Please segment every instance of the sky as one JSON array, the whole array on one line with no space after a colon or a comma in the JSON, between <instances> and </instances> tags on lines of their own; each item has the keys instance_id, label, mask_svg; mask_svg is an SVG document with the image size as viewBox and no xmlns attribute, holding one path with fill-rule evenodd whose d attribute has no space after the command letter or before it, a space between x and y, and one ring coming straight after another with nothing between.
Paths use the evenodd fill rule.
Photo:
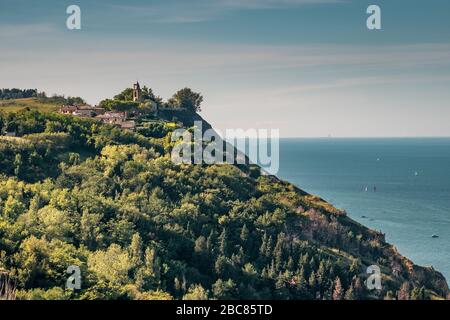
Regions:
<instances>
[{"instance_id":1,"label":"sky","mask_svg":"<svg viewBox=\"0 0 450 320\"><path fill-rule=\"evenodd\" d=\"M204 95L202 116L219 129L279 129L281 137L383 137L450 136L450 0L370 0L131 0L127 1L109 0L39 0L0 0L0 88L36 88L49 94L61 94L84 97L91 105L116 94L137 80L153 89L156 94L166 99L179 89L187 86ZM68 30L66 26L66 7L74 4L81 8L81 30ZM373 4L381 8L382 30L369 30L366 25L368 6Z\"/></svg>"}]
</instances>

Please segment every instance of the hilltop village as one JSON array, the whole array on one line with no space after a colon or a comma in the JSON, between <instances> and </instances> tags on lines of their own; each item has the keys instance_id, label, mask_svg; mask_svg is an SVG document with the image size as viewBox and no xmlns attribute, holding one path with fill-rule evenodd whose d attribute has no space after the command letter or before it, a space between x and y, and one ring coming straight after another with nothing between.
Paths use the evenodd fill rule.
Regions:
<instances>
[{"instance_id":1,"label":"hilltop village","mask_svg":"<svg viewBox=\"0 0 450 320\"><path fill-rule=\"evenodd\" d=\"M119 112L109 111L101 107L88 105L63 105L59 110L59 114L71 115L76 117L85 118L93 118L108 124L116 125L121 128L126 130L130 130L134 131L136 127L136 123L135 120L128 120L126 112Z\"/></svg>"},{"instance_id":2,"label":"hilltop village","mask_svg":"<svg viewBox=\"0 0 450 320\"><path fill-rule=\"evenodd\" d=\"M186 87L177 91L166 101L154 94L152 89L146 86L142 86L137 82L111 98L104 99L94 106L87 104L83 98L57 95L47 96L45 92L41 92L36 89L0 89L0 112L8 113L34 110L47 113L57 113L63 115L68 115L78 118L90 119L114 126L125 131L136 132L146 136L164 136L168 130L178 127L191 127L195 121L204 121L197 113L201 111L200 107L203 101L202 95ZM0 136L19 137L27 133L28 129L18 125L7 117L0 125Z\"/></svg>"},{"instance_id":3,"label":"hilltop village","mask_svg":"<svg viewBox=\"0 0 450 320\"><path fill-rule=\"evenodd\" d=\"M131 88L126 89L120 94L115 96L113 100L108 99L101 101L98 106L92 106L88 104L71 104L61 106L59 110L60 114L70 115L82 118L92 118L100 121L106 124L114 125L125 130L135 131L138 121L144 119L157 119L161 111L176 113L185 111L188 109L182 105L177 105L172 97L172 103L163 103L159 97L155 97L150 89L145 86L142 90L138 81ZM178 118L174 117L170 120L177 122ZM186 88L185 90L191 90Z\"/></svg>"}]
</instances>

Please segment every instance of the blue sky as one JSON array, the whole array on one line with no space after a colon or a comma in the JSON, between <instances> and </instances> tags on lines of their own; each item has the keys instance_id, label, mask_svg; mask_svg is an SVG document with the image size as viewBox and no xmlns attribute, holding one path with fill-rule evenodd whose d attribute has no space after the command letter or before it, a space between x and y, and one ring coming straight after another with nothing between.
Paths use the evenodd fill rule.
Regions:
<instances>
[{"instance_id":1,"label":"blue sky","mask_svg":"<svg viewBox=\"0 0 450 320\"><path fill-rule=\"evenodd\" d=\"M152 87L157 94L167 98L178 89L187 86L203 93L205 99L203 115L217 128L279 128L281 136L311 137L316 136L450 136L450 89L450 2L442 0L419 1L393 0L386 1L342 0L142 0L120 1L116 0L78 1L46 0L38 1L0 0L0 87L32 87L51 93L83 96L92 104L112 95L137 80ZM366 27L366 8L371 4L380 5L382 12L382 31L369 31ZM72 31L66 29L66 7L72 4L80 5L82 13L82 30Z\"/></svg>"}]
</instances>

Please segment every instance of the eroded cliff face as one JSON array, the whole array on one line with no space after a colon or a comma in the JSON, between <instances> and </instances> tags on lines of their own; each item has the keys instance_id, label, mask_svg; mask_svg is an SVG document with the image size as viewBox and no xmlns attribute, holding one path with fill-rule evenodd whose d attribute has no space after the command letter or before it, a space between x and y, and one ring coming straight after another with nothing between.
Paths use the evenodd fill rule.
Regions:
<instances>
[{"instance_id":1,"label":"eroded cliff face","mask_svg":"<svg viewBox=\"0 0 450 320\"><path fill-rule=\"evenodd\" d=\"M415 265L411 260L401 255L394 246L386 242L384 234L368 228L352 219L343 211L334 207L321 198L310 195L298 188L294 187L297 198L294 202L298 209L299 217L289 224L287 228L291 236L305 239L319 246L323 246L325 250L331 249L334 253L350 263L352 259L361 259L364 268L374 265L380 267L383 281L391 286L400 288L402 284L408 283L411 288L425 288L432 299L446 299L450 293L447 281L444 276L433 268ZM356 239L349 237L350 233L356 235ZM278 179L273 177L274 181Z\"/></svg>"},{"instance_id":2,"label":"eroded cliff face","mask_svg":"<svg viewBox=\"0 0 450 320\"><path fill-rule=\"evenodd\" d=\"M405 263L408 267L408 271L410 275L412 281L414 281L421 285L434 291L440 296L447 299L450 293L447 281L443 275L432 267L427 267L415 265L412 261L402 256L401 256Z\"/></svg>"}]
</instances>

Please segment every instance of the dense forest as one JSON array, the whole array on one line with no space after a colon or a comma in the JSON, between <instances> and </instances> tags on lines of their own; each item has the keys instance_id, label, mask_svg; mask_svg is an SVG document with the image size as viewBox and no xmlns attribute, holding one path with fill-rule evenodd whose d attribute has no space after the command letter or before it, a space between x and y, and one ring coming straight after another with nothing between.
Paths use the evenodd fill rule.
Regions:
<instances>
[{"instance_id":1,"label":"dense forest","mask_svg":"<svg viewBox=\"0 0 450 320\"><path fill-rule=\"evenodd\" d=\"M0 132L14 132L14 136L0 136L0 297L15 299L335 299L434 299L447 297L448 289L445 279L433 269L416 266L385 242L383 234L366 228L350 219L344 212L276 177L264 175L253 165L174 165L170 159L170 132L174 128L163 121L136 133L126 131L91 120L29 110L0 115ZM370 291L365 284L368 265L379 265L382 273L382 289ZM72 265L80 266L82 281L81 290L66 290L67 268Z\"/></svg>"},{"instance_id":2,"label":"dense forest","mask_svg":"<svg viewBox=\"0 0 450 320\"><path fill-rule=\"evenodd\" d=\"M12 89L0 89L0 99L17 99L28 98L37 97L38 93L37 89L20 89L14 88Z\"/></svg>"}]
</instances>

